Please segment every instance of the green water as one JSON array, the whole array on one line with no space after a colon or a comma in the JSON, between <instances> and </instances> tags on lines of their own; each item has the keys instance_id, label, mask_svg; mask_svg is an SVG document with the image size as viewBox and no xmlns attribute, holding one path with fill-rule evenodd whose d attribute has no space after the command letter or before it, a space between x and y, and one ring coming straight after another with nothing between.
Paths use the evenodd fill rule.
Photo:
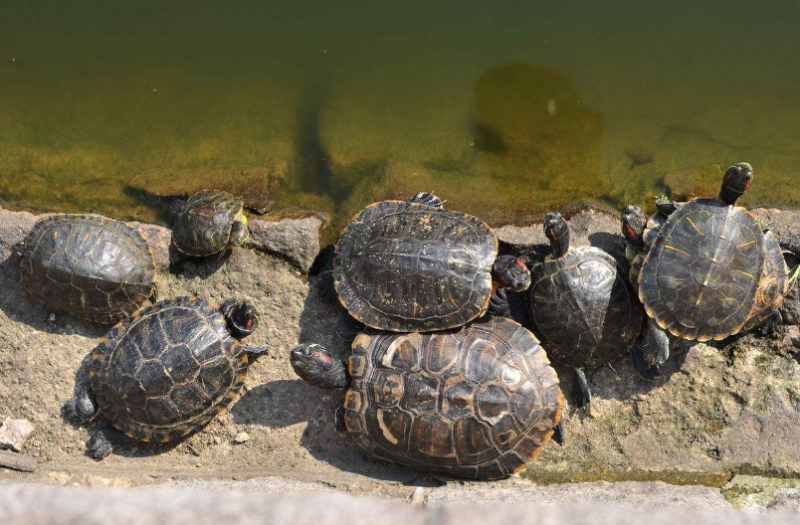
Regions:
<instances>
[{"instance_id":1,"label":"green water","mask_svg":"<svg viewBox=\"0 0 800 525\"><path fill-rule=\"evenodd\" d=\"M257 207L271 199L273 210L313 209L330 213L339 224L369 201L433 189L453 207L474 213L496 223L527 219L576 199L594 199L619 207L628 202L646 202L664 190L677 197L715 193L723 167L743 160L754 164L756 178L745 204L800 206L800 60L800 4L789 1L754 1L494 2L210 1L130 2L42 0L1 4L0 21L0 204L18 209L95 211L123 218L165 221L163 197L213 187L232 190Z\"/></svg>"}]
</instances>

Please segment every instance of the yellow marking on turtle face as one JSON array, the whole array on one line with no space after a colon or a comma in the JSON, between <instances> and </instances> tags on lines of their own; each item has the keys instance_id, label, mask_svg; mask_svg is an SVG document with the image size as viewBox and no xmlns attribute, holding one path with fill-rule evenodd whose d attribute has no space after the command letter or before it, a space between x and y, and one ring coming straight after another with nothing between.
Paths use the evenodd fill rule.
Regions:
<instances>
[{"instance_id":1,"label":"yellow marking on turtle face","mask_svg":"<svg viewBox=\"0 0 800 525\"><path fill-rule=\"evenodd\" d=\"M241 218L241 222L246 226L248 222L247 216L243 214L242 214Z\"/></svg>"},{"instance_id":2,"label":"yellow marking on turtle face","mask_svg":"<svg viewBox=\"0 0 800 525\"><path fill-rule=\"evenodd\" d=\"M687 256L691 256L688 252L667 244L665 244L664 247L666 249L680 253Z\"/></svg>"},{"instance_id":3,"label":"yellow marking on turtle face","mask_svg":"<svg viewBox=\"0 0 800 525\"><path fill-rule=\"evenodd\" d=\"M691 219L691 218L687 216L686 219L692 226L695 230L700 236L704 236L704 235L695 224Z\"/></svg>"},{"instance_id":4,"label":"yellow marking on turtle face","mask_svg":"<svg viewBox=\"0 0 800 525\"><path fill-rule=\"evenodd\" d=\"M743 275L751 279L755 279L755 276L752 274L745 272L741 270L735 269L737 270L733 270L733 272Z\"/></svg>"},{"instance_id":5,"label":"yellow marking on turtle face","mask_svg":"<svg viewBox=\"0 0 800 525\"><path fill-rule=\"evenodd\" d=\"M89 371L89 376L91 377L95 377L96 373L93 371Z\"/></svg>"}]
</instances>

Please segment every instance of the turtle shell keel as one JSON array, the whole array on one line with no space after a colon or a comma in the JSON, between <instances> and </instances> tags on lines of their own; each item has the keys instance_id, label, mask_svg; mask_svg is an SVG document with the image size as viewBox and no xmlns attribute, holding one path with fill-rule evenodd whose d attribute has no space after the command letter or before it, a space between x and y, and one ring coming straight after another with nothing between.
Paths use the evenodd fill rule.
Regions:
<instances>
[{"instance_id":1,"label":"turtle shell keel","mask_svg":"<svg viewBox=\"0 0 800 525\"><path fill-rule=\"evenodd\" d=\"M175 300L163 301L139 311L111 330L104 341L93 351L90 371L92 387L101 414L116 428L134 439L147 442L167 442L176 440L204 426L237 397L244 383L248 364L248 357L241 344L229 334L225 319L217 308L201 298L182 297Z\"/></svg>"},{"instance_id":2,"label":"turtle shell keel","mask_svg":"<svg viewBox=\"0 0 800 525\"><path fill-rule=\"evenodd\" d=\"M105 324L113 324L124 316L133 312L156 293L156 268L152 252L143 236L127 224L95 215L52 215L40 219L26 237L20 264L20 277L26 289L31 295L54 308L76 314L90 321Z\"/></svg>"},{"instance_id":3,"label":"turtle shell keel","mask_svg":"<svg viewBox=\"0 0 800 525\"><path fill-rule=\"evenodd\" d=\"M474 323L455 331L426 334L393 334L369 330L356 338L348 366L353 381L345 397L344 421L348 432L362 448L377 457L427 471L436 471L468 478L491 479L507 477L535 458L551 436L561 416L562 397L557 376L534 335L516 323L504 318L492 318L487 321Z\"/></svg>"},{"instance_id":4,"label":"turtle shell keel","mask_svg":"<svg viewBox=\"0 0 800 525\"><path fill-rule=\"evenodd\" d=\"M366 325L377 329L404 332L441 330L460 326L480 316L487 309L492 292L492 266L497 255L497 239L486 224L474 216L412 202L398 201L383 201L369 206L357 215L344 231L338 243L334 263L334 280L339 299L352 316Z\"/></svg>"}]
</instances>

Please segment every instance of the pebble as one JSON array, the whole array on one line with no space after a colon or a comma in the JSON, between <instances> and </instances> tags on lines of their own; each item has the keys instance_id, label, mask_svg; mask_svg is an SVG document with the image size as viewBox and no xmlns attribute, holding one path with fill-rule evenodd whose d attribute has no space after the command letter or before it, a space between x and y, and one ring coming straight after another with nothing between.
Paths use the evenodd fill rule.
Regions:
<instances>
[{"instance_id":1,"label":"pebble","mask_svg":"<svg viewBox=\"0 0 800 525\"><path fill-rule=\"evenodd\" d=\"M25 442L34 429L34 425L29 421L25 419L17 419L5 418L0 426L0 449L8 448L16 452L20 452Z\"/></svg>"},{"instance_id":2,"label":"pebble","mask_svg":"<svg viewBox=\"0 0 800 525\"><path fill-rule=\"evenodd\" d=\"M248 433L243 431L244 432L239 432L234 438L234 443L239 444L240 444L244 443L248 441L250 437Z\"/></svg>"}]
</instances>

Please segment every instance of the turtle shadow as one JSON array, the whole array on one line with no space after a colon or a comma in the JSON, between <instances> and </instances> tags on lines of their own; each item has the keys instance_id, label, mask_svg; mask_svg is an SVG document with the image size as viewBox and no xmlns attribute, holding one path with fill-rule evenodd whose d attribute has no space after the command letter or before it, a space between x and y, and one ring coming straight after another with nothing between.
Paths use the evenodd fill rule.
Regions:
<instances>
[{"instance_id":1,"label":"turtle shadow","mask_svg":"<svg viewBox=\"0 0 800 525\"><path fill-rule=\"evenodd\" d=\"M217 254L206 257L193 257L180 253L171 241L168 249L169 265L169 273L181 276L188 279L200 278L201 279L207 279L224 267L234 252L227 249Z\"/></svg>"},{"instance_id":2,"label":"turtle shadow","mask_svg":"<svg viewBox=\"0 0 800 525\"><path fill-rule=\"evenodd\" d=\"M340 470L388 482L404 483L416 478L421 473L411 468L375 459L364 452L348 437L340 434L335 430L334 415L336 406L344 395L344 390L323 390L310 385L299 379L275 380L250 389L246 392L231 410L234 422L239 425L257 425L275 429L306 422L306 426L299 443L316 459L322 461Z\"/></svg>"},{"instance_id":3,"label":"turtle shadow","mask_svg":"<svg viewBox=\"0 0 800 525\"><path fill-rule=\"evenodd\" d=\"M148 457L159 455L168 452L181 444L184 440L168 443L145 443L126 438L124 442L114 445L113 455L129 458ZM63 423L70 426L74 429L84 428L91 433L99 429L112 427L110 423L100 414L84 425L77 424L67 416L67 404L61 406L60 415ZM73 390L73 397L78 395L83 385L90 381L90 369L95 346L82 360L75 374ZM89 456L87 447L84 452L84 456ZM183 439L188 439L188 436Z\"/></svg>"},{"instance_id":4,"label":"turtle shadow","mask_svg":"<svg viewBox=\"0 0 800 525\"><path fill-rule=\"evenodd\" d=\"M99 337L108 331L109 327L90 323L81 318L62 311L54 309L32 297L26 290L19 276L20 254L15 248L8 257L0 263L0 308L10 320L21 323L41 332L58 335L80 335L86 337Z\"/></svg>"}]
</instances>

